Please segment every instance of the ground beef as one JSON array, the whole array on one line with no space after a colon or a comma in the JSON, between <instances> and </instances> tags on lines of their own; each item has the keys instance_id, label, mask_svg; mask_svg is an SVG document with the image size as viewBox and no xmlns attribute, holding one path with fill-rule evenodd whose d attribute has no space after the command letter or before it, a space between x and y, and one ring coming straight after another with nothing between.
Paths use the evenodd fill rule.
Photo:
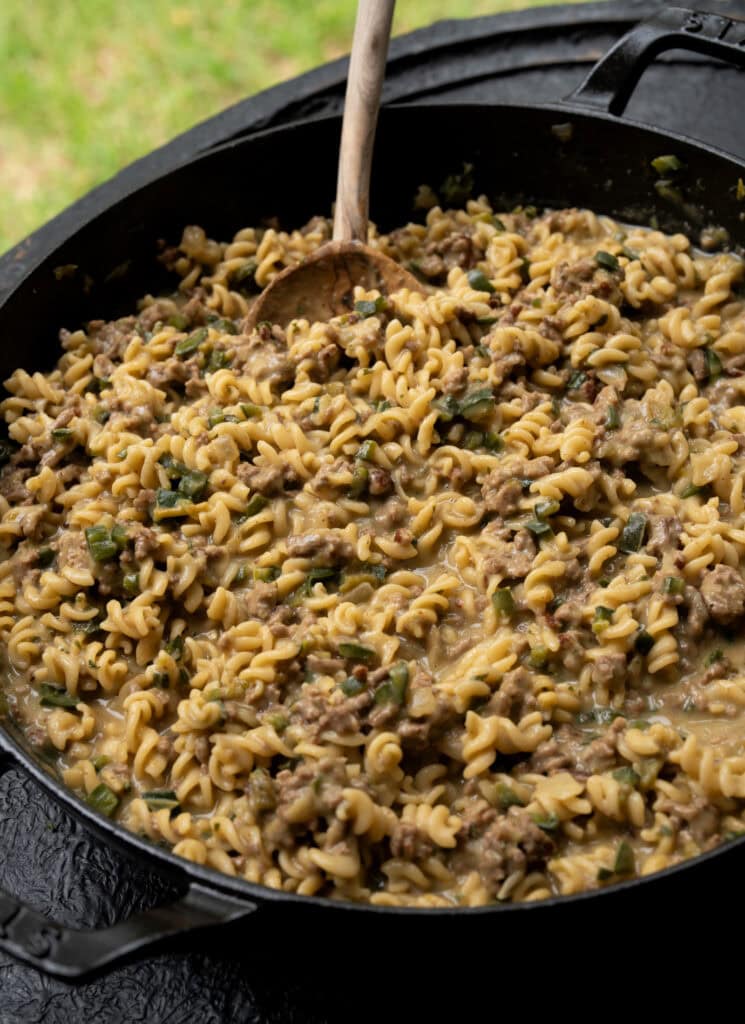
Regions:
<instances>
[{"instance_id":1,"label":"ground beef","mask_svg":"<svg viewBox=\"0 0 745 1024\"><path fill-rule=\"evenodd\" d=\"M688 367L693 375L695 380L699 382L706 380L709 374L704 353L702 349L693 349L688 355L686 361Z\"/></svg>"},{"instance_id":2,"label":"ground beef","mask_svg":"<svg viewBox=\"0 0 745 1024\"><path fill-rule=\"evenodd\" d=\"M177 305L173 300L167 299L161 299L153 302L144 307L139 313L138 318L140 326L146 331L152 331L156 323L161 322L166 322L172 317L176 316L179 312ZM99 376L108 376L108 374L99 374Z\"/></svg>"},{"instance_id":3,"label":"ground beef","mask_svg":"<svg viewBox=\"0 0 745 1024\"><path fill-rule=\"evenodd\" d=\"M336 343L332 342L324 345L321 349L310 356L311 363L308 373L309 379L319 382L327 382L338 366L342 351Z\"/></svg>"},{"instance_id":4,"label":"ground beef","mask_svg":"<svg viewBox=\"0 0 745 1024\"><path fill-rule=\"evenodd\" d=\"M371 466L369 470L368 488L370 495L378 497L388 494L393 489L393 483L390 473L385 469L375 466Z\"/></svg>"},{"instance_id":5,"label":"ground beef","mask_svg":"<svg viewBox=\"0 0 745 1024\"><path fill-rule=\"evenodd\" d=\"M353 462L341 457L328 464L322 465L312 479L310 485L313 492L320 497L329 500L335 500L341 492L346 492L351 485L354 469Z\"/></svg>"},{"instance_id":6,"label":"ground beef","mask_svg":"<svg viewBox=\"0 0 745 1024\"><path fill-rule=\"evenodd\" d=\"M687 630L690 636L695 639L701 636L709 619L709 611L706 603L700 592L692 586L688 585L684 589L683 602L684 606L687 610Z\"/></svg>"},{"instance_id":7,"label":"ground beef","mask_svg":"<svg viewBox=\"0 0 745 1024\"><path fill-rule=\"evenodd\" d=\"M334 675L335 673L344 669L346 663L344 659L315 653L308 654L306 662L308 669L312 672L321 674Z\"/></svg>"},{"instance_id":8,"label":"ground beef","mask_svg":"<svg viewBox=\"0 0 745 1024\"><path fill-rule=\"evenodd\" d=\"M292 489L297 487L300 481L294 469L290 466L284 466L280 467L275 465L257 466L251 463L240 463L236 472L239 479L253 490L267 497L272 497L284 493L285 489Z\"/></svg>"},{"instance_id":9,"label":"ground beef","mask_svg":"<svg viewBox=\"0 0 745 1024\"><path fill-rule=\"evenodd\" d=\"M533 753L528 762L528 770L532 773L548 775L573 767L573 760L562 746L553 738L540 744Z\"/></svg>"},{"instance_id":10,"label":"ground beef","mask_svg":"<svg viewBox=\"0 0 745 1024\"><path fill-rule=\"evenodd\" d=\"M680 826L687 826L692 836L699 846L706 846L707 842L718 833L720 826L720 811L702 795L695 794L688 803L676 801L668 797L658 796L653 810L669 815L674 825Z\"/></svg>"},{"instance_id":11,"label":"ground beef","mask_svg":"<svg viewBox=\"0 0 745 1024\"><path fill-rule=\"evenodd\" d=\"M60 568L68 567L79 570L90 569L92 564L85 537L83 533L64 529L60 534L57 544L58 556L58 561Z\"/></svg>"},{"instance_id":12,"label":"ground beef","mask_svg":"<svg viewBox=\"0 0 745 1024\"><path fill-rule=\"evenodd\" d=\"M36 568L38 561L38 548L30 545L26 545L19 548L18 552L13 561L13 578L17 587L22 584L35 583L41 572Z\"/></svg>"},{"instance_id":13,"label":"ground beef","mask_svg":"<svg viewBox=\"0 0 745 1024\"><path fill-rule=\"evenodd\" d=\"M96 320L90 321L87 327L87 333L91 343L91 349L96 354L100 353L115 361L121 361L125 351L137 327L137 319L133 316L127 316L111 322Z\"/></svg>"},{"instance_id":14,"label":"ground beef","mask_svg":"<svg viewBox=\"0 0 745 1024\"><path fill-rule=\"evenodd\" d=\"M400 822L396 825L390 840L391 853L393 857L402 858L408 861L427 859L434 851L434 844L427 834L418 828L415 824L407 822Z\"/></svg>"},{"instance_id":15,"label":"ground beef","mask_svg":"<svg viewBox=\"0 0 745 1024\"><path fill-rule=\"evenodd\" d=\"M361 728L361 714L372 704L373 696L368 690L334 704L327 703L317 722L317 737L327 731L335 732L340 735L349 735L359 732Z\"/></svg>"},{"instance_id":16,"label":"ground beef","mask_svg":"<svg viewBox=\"0 0 745 1024\"><path fill-rule=\"evenodd\" d=\"M518 530L511 541L504 541L498 542L501 546L499 550L489 554L484 560L484 569L487 576L496 575L510 579L524 578L529 572L536 554L536 546L530 533L526 530Z\"/></svg>"},{"instance_id":17,"label":"ground beef","mask_svg":"<svg viewBox=\"0 0 745 1024\"><path fill-rule=\"evenodd\" d=\"M456 394L463 391L466 387L468 380L468 370L464 367L451 367L442 379L442 391L446 394Z\"/></svg>"},{"instance_id":18,"label":"ground beef","mask_svg":"<svg viewBox=\"0 0 745 1024\"><path fill-rule=\"evenodd\" d=\"M25 486L25 482L34 471L29 467L10 467L6 466L0 475L0 495L13 505L31 503L33 499L31 494Z\"/></svg>"},{"instance_id":19,"label":"ground beef","mask_svg":"<svg viewBox=\"0 0 745 1024\"><path fill-rule=\"evenodd\" d=\"M622 652L602 653L593 664L591 676L595 685L607 687L611 692L619 690L623 686L626 676L627 666L626 655Z\"/></svg>"},{"instance_id":20,"label":"ground beef","mask_svg":"<svg viewBox=\"0 0 745 1024\"><path fill-rule=\"evenodd\" d=\"M578 757L578 766L582 772L588 775L608 770L615 765L617 752L617 744L620 733L625 730L627 723L625 718L618 716L611 724L603 735L594 740L581 750Z\"/></svg>"},{"instance_id":21,"label":"ground beef","mask_svg":"<svg viewBox=\"0 0 745 1024\"><path fill-rule=\"evenodd\" d=\"M606 425L608 420L609 412L612 408L619 409L621 399L615 388L610 386L606 386L601 389L594 400L592 410L592 419L597 424L600 429L601 433L605 433ZM582 415L581 411L578 415Z\"/></svg>"},{"instance_id":22,"label":"ground beef","mask_svg":"<svg viewBox=\"0 0 745 1024\"><path fill-rule=\"evenodd\" d=\"M146 377L149 383L155 387L164 390L175 384L182 385L194 375L194 371L199 372L196 360L192 359L185 361L176 357L152 364L147 372Z\"/></svg>"},{"instance_id":23,"label":"ground beef","mask_svg":"<svg viewBox=\"0 0 745 1024\"><path fill-rule=\"evenodd\" d=\"M276 584L256 581L251 589L242 594L239 600L245 617L252 619L267 620L277 604L278 598L278 592Z\"/></svg>"},{"instance_id":24,"label":"ground beef","mask_svg":"<svg viewBox=\"0 0 745 1024\"><path fill-rule=\"evenodd\" d=\"M700 586L700 592L710 616L718 623L728 625L745 613L745 581L738 570L723 564L719 564L705 573Z\"/></svg>"},{"instance_id":25,"label":"ground beef","mask_svg":"<svg viewBox=\"0 0 745 1024\"><path fill-rule=\"evenodd\" d=\"M279 772L274 781L277 798L276 818L266 828L265 837L270 845L285 846L294 845L293 835L296 830L307 828L310 823L319 816L333 817L335 811L342 799L342 790L347 783L344 759L325 757L316 762L301 762L292 770L286 769ZM312 794L310 817L306 822L287 821L286 813L299 797Z\"/></svg>"},{"instance_id":26,"label":"ground beef","mask_svg":"<svg viewBox=\"0 0 745 1024\"><path fill-rule=\"evenodd\" d=\"M231 367L235 373L250 377L257 381L267 381L275 388L280 389L294 380L296 370L287 355L286 347L275 348L263 338L255 338L235 346L233 363Z\"/></svg>"},{"instance_id":27,"label":"ground beef","mask_svg":"<svg viewBox=\"0 0 745 1024\"><path fill-rule=\"evenodd\" d=\"M155 500L155 491L151 489L142 489L137 495L134 500L133 503L135 509L141 512L148 513Z\"/></svg>"},{"instance_id":28,"label":"ground beef","mask_svg":"<svg viewBox=\"0 0 745 1024\"><path fill-rule=\"evenodd\" d=\"M517 510L522 493L521 479L535 480L551 472L554 467L552 459L546 456L531 460L511 460L508 465L495 469L484 479L481 489L485 511L495 512L502 516L509 515Z\"/></svg>"},{"instance_id":29,"label":"ground beef","mask_svg":"<svg viewBox=\"0 0 745 1024\"><path fill-rule=\"evenodd\" d=\"M450 234L441 239L431 242L426 246L424 255L418 262L418 270L424 276L430 279L442 279L453 266L457 266L465 268L471 267L483 256L483 252L474 242L469 234L464 232Z\"/></svg>"},{"instance_id":30,"label":"ground beef","mask_svg":"<svg viewBox=\"0 0 745 1024\"><path fill-rule=\"evenodd\" d=\"M337 565L350 560L354 554L354 549L351 543L338 534L330 531L318 531L289 537L286 543L289 557L310 558L314 565L323 566Z\"/></svg>"},{"instance_id":31,"label":"ground beef","mask_svg":"<svg viewBox=\"0 0 745 1024\"><path fill-rule=\"evenodd\" d=\"M510 718L514 721L519 721L526 713L535 709L536 701L533 691L533 677L525 668L520 667L506 673L502 678L498 688L492 695L487 705L488 713Z\"/></svg>"},{"instance_id":32,"label":"ground beef","mask_svg":"<svg viewBox=\"0 0 745 1024\"><path fill-rule=\"evenodd\" d=\"M682 527L681 521L677 517L658 515L651 515L649 519L648 536L646 547L647 552L658 557L662 557L666 551L671 551L678 548Z\"/></svg>"},{"instance_id":33,"label":"ground beef","mask_svg":"<svg viewBox=\"0 0 745 1024\"><path fill-rule=\"evenodd\" d=\"M157 550L160 544L160 539L158 534L152 529L141 524L133 524L130 528L130 536L134 537L134 552L136 560L141 561Z\"/></svg>"},{"instance_id":34,"label":"ground beef","mask_svg":"<svg viewBox=\"0 0 745 1024\"><path fill-rule=\"evenodd\" d=\"M596 444L596 452L598 457L609 462L615 466L622 466L629 462L645 461L660 444L668 444L669 434L650 423L640 403L633 400L627 400L624 405L621 427L608 433Z\"/></svg>"},{"instance_id":35,"label":"ground beef","mask_svg":"<svg viewBox=\"0 0 745 1024\"><path fill-rule=\"evenodd\" d=\"M521 808L511 807L507 814L501 816L484 833L479 867L483 877L492 892L496 892L504 880L513 873L544 863L554 850L554 843L548 834L537 826L530 815Z\"/></svg>"},{"instance_id":36,"label":"ground beef","mask_svg":"<svg viewBox=\"0 0 745 1024\"><path fill-rule=\"evenodd\" d=\"M622 300L619 283L623 276L623 271L610 271L599 266L595 259L587 257L572 264L564 262L558 264L552 269L550 281L556 293L575 302L580 298L589 295L594 295L618 306Z\"/></svg>"}]
</instances>

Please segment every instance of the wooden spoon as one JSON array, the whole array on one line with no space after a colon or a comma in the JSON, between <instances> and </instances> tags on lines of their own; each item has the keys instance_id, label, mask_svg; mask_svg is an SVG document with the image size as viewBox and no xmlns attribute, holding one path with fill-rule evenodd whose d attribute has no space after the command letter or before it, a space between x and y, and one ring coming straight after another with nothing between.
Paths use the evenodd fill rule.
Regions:
<instances>
[{"instance_id":1,"label":"wooden spoon","mask_svg":"<svg viewBox=\"0 0 745 1024\"><path fill-rule=\"evenodd\" d=\"M300 263L279 273L256 300L244 323L244 330L250 331L262 320L285 327L291 320L303 317L311 322L322 321L353 311L355 285L379 290L383 296L402 288L423 291L421 283L411 274L385 255L367 246L370 178L374 139L395 0L359 0L348 77L342 129L332 241L320 247Z\"/></svg>"}]
</instances>

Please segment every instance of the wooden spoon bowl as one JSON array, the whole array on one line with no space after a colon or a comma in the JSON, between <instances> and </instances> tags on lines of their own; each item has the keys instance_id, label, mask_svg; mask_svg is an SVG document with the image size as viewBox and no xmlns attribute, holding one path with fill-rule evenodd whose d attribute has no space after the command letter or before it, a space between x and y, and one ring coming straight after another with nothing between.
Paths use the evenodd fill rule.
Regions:
<instances>
[{"instance_id":1,"label":"wooden spoon bowl","mask_svg":"<svg viewBox=\"0 0 745 1024\"><path fill-rule=\"evenodd\" d=\"M354 286L379 290L384 296L403 288L421 292L425 289L414 276L390 258L366 245L368 227L369 191L373 146L395 0L359 0L347 85L340 150L333 234L333 240L309 255L303 262L287 268L275 277L254 303L244 323L244 330L250 331L263 320L283 327L295 319L303 318L313 322L324 321L354 311Z\"/></svg>"}]
</instances>

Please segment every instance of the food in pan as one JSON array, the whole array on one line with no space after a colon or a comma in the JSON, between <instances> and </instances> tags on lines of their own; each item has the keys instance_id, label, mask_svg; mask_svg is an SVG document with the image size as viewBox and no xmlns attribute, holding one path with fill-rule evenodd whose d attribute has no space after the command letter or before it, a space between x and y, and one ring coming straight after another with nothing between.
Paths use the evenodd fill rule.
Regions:
<instances>
[{"instance_id":1,"label":"food in pan","mask_svg":"<svg viewBox=\"0 0 745 1024\"><path fill-rule=\"evenodd\" d=\"M0 481L0 626L6 652L5 713L93 807L192 861L282 890L390 905L443 906L544 899L649 874L725 842L745 829L745 654L740 634L745 616L745 310L741 259L696 250L685 236L624 226L585 210L498 213L483 198L460 209L430 208L424 224L411 224L371 241L421 276L422 292L356 293L353 313L328 323L261 324L249 337L240 330L254 291L329 237L329 223L319 217L297 232L247 228L222 245L194 226L161 258L182 280L174 297L146 297L134 315L60 334L64 353L53 371L13 373L2 409L10 437Z\"/></svg>"}]
</instances>

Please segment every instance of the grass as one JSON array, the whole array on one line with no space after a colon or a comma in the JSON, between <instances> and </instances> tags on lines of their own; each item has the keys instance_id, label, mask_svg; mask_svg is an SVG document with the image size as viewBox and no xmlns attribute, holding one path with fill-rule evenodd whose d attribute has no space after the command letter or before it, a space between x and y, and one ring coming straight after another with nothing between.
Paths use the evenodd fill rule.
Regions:
<instances>
[{"instance_id":1,"label":"grass","mask_svg":"<svg viewBox=\"0 0 745 1024\"><path fill-rule=\"evenodd\" d=\"M0 253L95 185L156 146L239 99L348 51L356 6L351 0L230 0L212 5L194 0L0 0ZM399 0L394 25L396 35L444 17L473 17L527 6L530 0L450 0L446 6L436 0Z\"/></svg>"}]
</instances>

